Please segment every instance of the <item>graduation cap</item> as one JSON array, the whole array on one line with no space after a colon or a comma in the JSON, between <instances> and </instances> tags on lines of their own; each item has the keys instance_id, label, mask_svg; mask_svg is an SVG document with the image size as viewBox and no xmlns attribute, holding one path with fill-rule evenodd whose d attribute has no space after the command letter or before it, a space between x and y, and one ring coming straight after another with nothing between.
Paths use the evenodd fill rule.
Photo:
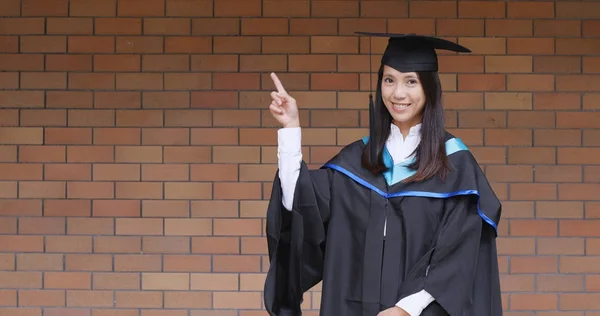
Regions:
<instances>
[{"instance_id":1,"label":"graduation cap","mask_svg":"<svg viewBox=\"0 0 600 316\"><path fill-rule=\"evenodd\" d=\"M436 49L447 50L457 52L472 52L468 48L447 40L439 38L414 34L373 33L371 32L355 32L355 34L368 36L383 37L389 37L388 44L382 56L381 63L389 66L401 72L438 71L438 61ZM375 135L374 125L375 117L372 93L369 93L369 100L370 122L370 140L373 140ZM376 162L376 155L375 146L371 146L371 162ZM369 48L369 55L371 55L371 48ZM370 59L368 64L371 65ZM369 85L371 90L372 84Z\"/></svg>"}]
</instances>

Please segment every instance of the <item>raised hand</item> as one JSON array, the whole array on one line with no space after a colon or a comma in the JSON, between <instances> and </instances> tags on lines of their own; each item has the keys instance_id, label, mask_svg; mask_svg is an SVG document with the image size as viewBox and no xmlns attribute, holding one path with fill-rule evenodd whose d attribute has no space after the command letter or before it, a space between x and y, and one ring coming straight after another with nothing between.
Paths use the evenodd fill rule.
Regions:
<instances>
[{"instance_id":1,"label":"raised hand","mask_svg":"<svg viewBox=\"0 0 600 316\"><path fill-rule=\"evenodd\" d=\"M275 73L271 73L271 77L277 90L272 92L271 93L272 101L269 107L270 111L273 116L284 128L293 127L300 127L298 109L296 104L296 100L287 93L278 77L277 77Z\"/></svg>"}]
</instances>

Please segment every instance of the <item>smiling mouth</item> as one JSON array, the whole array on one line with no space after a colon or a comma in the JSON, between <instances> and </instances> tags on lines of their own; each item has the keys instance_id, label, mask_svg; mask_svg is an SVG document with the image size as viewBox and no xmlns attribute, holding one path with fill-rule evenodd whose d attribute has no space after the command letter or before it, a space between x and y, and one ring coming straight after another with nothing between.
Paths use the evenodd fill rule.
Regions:
<instances>
[{"instance_id":1,"label":"smiling mouth","mask_svg":"<svg viewBox=\"0 0 600 316\"><path fill-rule=\"evenodd\" d=\"M393 103L393 105L395 108L402 109L406 108L406 107L410 106L410 103L405 103L401 104Z\"/></svg>"}]
</instances>

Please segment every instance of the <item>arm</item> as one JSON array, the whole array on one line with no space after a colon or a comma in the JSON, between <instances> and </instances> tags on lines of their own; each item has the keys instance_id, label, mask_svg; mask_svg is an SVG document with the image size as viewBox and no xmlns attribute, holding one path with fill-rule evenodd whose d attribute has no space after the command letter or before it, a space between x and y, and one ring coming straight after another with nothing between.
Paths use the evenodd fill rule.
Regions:
<instances>
[{"instance_id":1,"label":"arm","mask_svg":"<svg viewBox=\"0 0 600 316\"><path fill-rule=\"evenodd\" d=\"M278 130L278 163L279 171L278 175L281 181L282 193L282 202L285 209L291 211L295 188L300 171L300 167L302 159L301 144L301 127L294 127L292 128L283 128Z\"/></svg>"}]
</instances>

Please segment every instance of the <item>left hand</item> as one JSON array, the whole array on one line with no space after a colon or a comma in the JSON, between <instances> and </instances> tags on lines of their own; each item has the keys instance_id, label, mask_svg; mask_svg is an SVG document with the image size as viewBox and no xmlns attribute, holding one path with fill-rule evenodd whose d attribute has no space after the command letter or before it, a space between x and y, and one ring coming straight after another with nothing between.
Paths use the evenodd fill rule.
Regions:
<instances>
[{"instance_id":1,"label":"left hand","mask_svg":"<svg viewBox=\"0 0 600 316\"><path fill-rule=\"evenodd\" d=\"M395 306L393 307L392 307L380 312L377 316L409 316L411 315L399 307Z\"/></svg>"}]
</instances>

